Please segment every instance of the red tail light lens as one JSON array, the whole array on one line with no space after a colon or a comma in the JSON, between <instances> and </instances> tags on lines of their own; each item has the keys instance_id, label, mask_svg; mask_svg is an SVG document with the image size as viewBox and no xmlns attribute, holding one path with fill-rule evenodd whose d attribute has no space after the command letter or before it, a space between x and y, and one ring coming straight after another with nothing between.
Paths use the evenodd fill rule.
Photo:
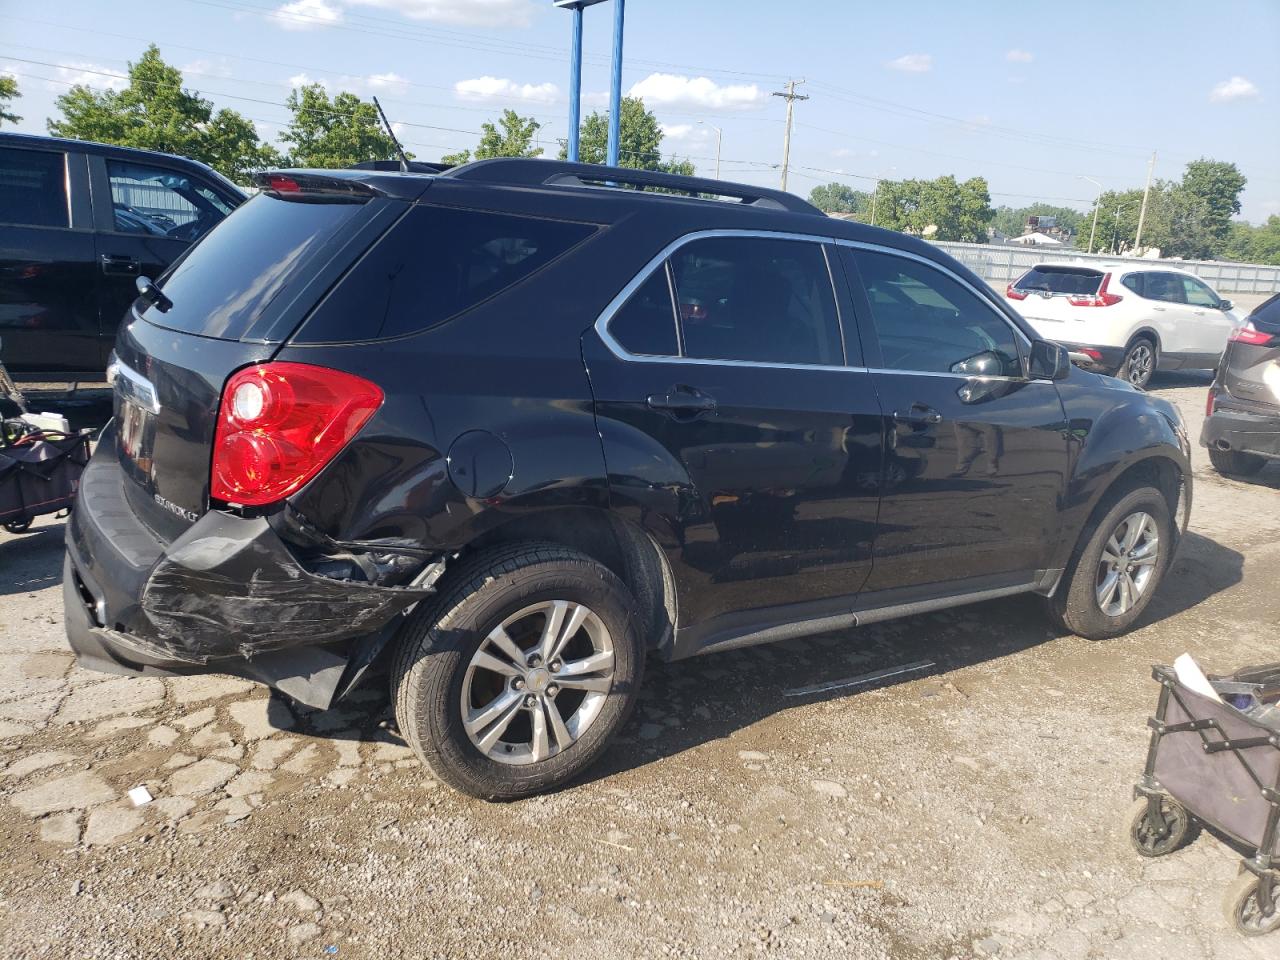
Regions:
<instances>
[{"instance_id":1,"label":"red tail light lens","mask_svg":"<svg viewBox=\"0 0 1280 960\"><path fill-rule=\"evenodd\" d=\"M309 364L275 362L242 369L229 378L223 390L214 445L210 494L215 499L244 506L259 506L274 503L299 489L322 469L355 436L382 403L383 393L376 385L354 375Z\"/></svg>"},{"instance_id":2,"label":"red tail light lens","mask_svg":"<svg viewBox=\"0 0 1280 960\"><path fill-rule=\"evenodd\" d=\"M1006 298L1018 301L1025 300L1027 296L1027 294L1016 289L1014 283L1008 283L1006 290Z\"/></svg>"},{"instance_id":3,"label":"red tail light lens","mask_svg":"<svg viewBox=\"0 0 1280 960\"><path fill-rule=\"evenodd\" d=\"M1246 321L1242 326L1234 329L1229 337L1230 341L1253 345L1264 346L1270 344L1276 335L1268 332L1258 330L1251 321Z\"/></svg>"},{"instance_id":4,"label":"red tail light lens","mask_svg":"<svg viewBox=\"0 0 1280 960\"><path fill-rule=\"evenodd\" d=\"M1098 291L1094 294L1074 294L1068 297L1068 301L1072 306L1093 307L1105 307L1117 304L1123 300L1123 296L1108 292L1108 286L1112 275L1108 273L1103 276Z\"/></svg>"},{"instance_id":5,"label":"red tail light lens","mask_svg":"<svg viewBox=\"0 0 1280 960\"><path fill-rule=\"evenodd\" d=\"M1205 416L1208 417L1213 415L1216 403L1217 391L1215 388L1210 388L1207 395L1205 412Z\"/></svg>"}]
</instances>

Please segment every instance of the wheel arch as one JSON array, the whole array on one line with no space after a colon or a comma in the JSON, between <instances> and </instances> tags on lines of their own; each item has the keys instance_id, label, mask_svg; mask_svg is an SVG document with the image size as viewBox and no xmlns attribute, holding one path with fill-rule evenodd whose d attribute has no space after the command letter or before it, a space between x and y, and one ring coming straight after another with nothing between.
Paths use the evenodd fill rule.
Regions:
<instances>
[{"instance_id":1,"label":"wheel arch","mask_svg":"<svg viewBox=\"0 0 1280 960\"><path fill-rule=\"evenodd\" d=\"M1158 364L1160 355L1162 348L1162 341L1160 335L1156 329L1148 324L1137 327L1129 336L1125 342L1124 350L1126 354L1133 345L1135 341L1141 338L1145 338L1152 341L1156 349L1156 359Z\"/></svg>"}]
</instances>

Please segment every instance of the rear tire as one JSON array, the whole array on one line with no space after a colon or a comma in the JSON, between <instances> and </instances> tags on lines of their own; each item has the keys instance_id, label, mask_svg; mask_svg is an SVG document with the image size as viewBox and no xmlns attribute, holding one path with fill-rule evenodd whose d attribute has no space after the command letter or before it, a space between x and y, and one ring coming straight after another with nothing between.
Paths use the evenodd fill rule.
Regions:
<instances>
[{"instance_id":1,"label":"rear tire","mask_svg":"<svg viewBox=\"0 0 1280 960\"><path fill-rule=\"evenodd\" d=\"M1208 453L1212 464L1219 473L1230 475L1251 476L1261 471L1266 464L1266 458L1262 456L1245 452L1230 450L1223 450L1213 447L1208 447Z\"/></svg>"},{"instance_id":2,"label":"rear tire","mask_svg":"<svg viewBox=\"0 0 1280 960\"><path fill-rule=\"evenodd\" d=\"M1169 565L1175 542L1172 518L1165 496L1155 487L1144 486L1121 495L1085 527L1072 560L1048 605L1049 616L1061 629L1091 640L1108 639L1126 632L1148 606Z\"/></svg>"},{"instance_id":3,"label":"rear tire","mask_svg":"<svg viewBox=\"0 0 1280 960\"><path fill-rule=\"evenodd\" d=\"M437 601L418 610L402 631L392 669L391 690L401 735L440 780L467 794L486 800L512 800L549 790L568 782L596 760L626 721L636 701L643 670L644 653L633 596L613 573L584 554L550 543L522 543L482 552L463 564Z\"/></svg>"},{"instance_id":4,"label":"rear tire","mask_svg":"<svg viewBox=\"0 0 1280 960\"><path fill-rule=\"evenodd\" d=\"M1129 345L1116 375L1120 378L1140 389L1146 389L1157 367L1157 351L1154 342L1147 337L1138 337Z\"/></svg>"}]
</instances>

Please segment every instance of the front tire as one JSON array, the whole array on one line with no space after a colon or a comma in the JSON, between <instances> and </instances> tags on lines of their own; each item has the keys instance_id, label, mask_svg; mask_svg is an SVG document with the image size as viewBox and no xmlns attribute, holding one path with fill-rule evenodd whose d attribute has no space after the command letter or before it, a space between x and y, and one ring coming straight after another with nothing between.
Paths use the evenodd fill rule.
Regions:
<instances>
[{"instance_id":1,"label":"front tire","mask_svg":"<svg viewBox=\"0 0 1280 960\"><path fill-rule=\"evenodd\" d=\"M1232 450L1223 450L1209 446L1208 451L1210 460L1213 466L1220 474L1244 476L1251 476L1261 471L1266 463L1266 458L1256 454Z\"/></svg>"},{"instance_id":2,"label":"front tire","mask_svg":"<svg viewBox=\"0 0 1280 960\"><path fill-rule=\"evenodd\" d=\"M1157 367L1157 355L1155 343L1147 337L1138 337L1129 345L1116 375L1120 378L1140 389L1146 389Z\"/></svg>"},{"instance_id":3,"label":"front tire","mask_svg":"<svg viewBox=\"0 0 1280 960\"><path fill-rule=\"evenodd\" d=\"M1060 628L1091 640L1107 639L1125 633L1145 610L1170 564L1175 540L1170 508L1163 494L1155 487L1143 486L1119 497L1102 515L1089 523L1081 537L1081 544L1048 606L1051 617Z\"/></svg>"},{"instance_id":4,"label":"front tire","mask_svg":"<svg viewBox=\"0 0 1280 960\"><path fill-rule=\"evenodd\" d=\"M480 553L460 568L437 602L418 611L402 633L392 673L392 693L399 729L411 747L440 780L469 795L488 800L512 800L552 789L572 779L598 758L634 708L642 673L644 653L633 596L614 574L584 554L550 543L525 543Z\"/></svg>"}]
</instances>

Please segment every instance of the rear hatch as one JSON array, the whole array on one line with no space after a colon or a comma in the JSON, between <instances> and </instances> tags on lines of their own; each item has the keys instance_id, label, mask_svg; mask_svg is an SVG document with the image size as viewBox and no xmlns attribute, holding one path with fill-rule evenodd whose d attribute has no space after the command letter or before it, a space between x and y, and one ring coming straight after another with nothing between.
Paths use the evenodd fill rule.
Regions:
<instances>
[{"instance_id":1,"label":"rear hatch","mask_svg":"<svg viewBox=\"0 0 1280 960\"><path fill-rule=\"evenodd\" d=\"M1280 407L1280 293L1257 307L1249 316L1242 327L1233 333L1223 359L1222 384L1231 396L1254 403Z\"/></svg>"},{"instance_id":2,"label":"rear hatch","mask_svg":"<svg viewBox=\"0 0 1280 960\"><path fill-rule=\"evenodd\" d=\"M262 177L264 191L242 206L179 260L157 284L163 297L138 298L117 341L114 373L117 455L126 477L125 493L135 513L166 543L179 536L208 509L211 456L222 388L229 375L245 365L268 360L338 278L407 209L406 196L393 197L361 180L292 173ZM432 181L414 176L395 184L397 194L421 193Z\"/></svg>"},{"instance_id":3,"label":"rear hatch","mask_svg":"<svg viewBox=\"0 0 1280 960\"><path fill-rule=\"evenodd\" d=\"M1038 333L1050 339L1072 339L1065 325L1067 321L1088 319L1088 313L1081 310L1081 306L1091 303L1097 298L1108 275L1105 271L1083 266L1041 264L1034 267L1007 287L1006 296L1017 310L1036 328Z\"/></svg>"}]
</instances>

